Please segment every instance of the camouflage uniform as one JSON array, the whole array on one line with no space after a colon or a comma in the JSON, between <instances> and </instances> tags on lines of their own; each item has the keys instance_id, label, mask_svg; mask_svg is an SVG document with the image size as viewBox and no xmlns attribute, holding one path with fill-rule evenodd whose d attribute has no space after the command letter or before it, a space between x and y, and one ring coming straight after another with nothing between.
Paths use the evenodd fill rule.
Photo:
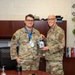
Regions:
<instances>
[{"instance_id":1,"label":"camouflage uniform","mask_svg":"<svg viewBox=\"0 0 75 75\"><path fill-rule=\"evenodd\" d=\"M64 49L65 43L65 39L64 30L60 28L60 27L56 25L54 28L50 28L49 32L48 30L47 39L47 44L49 48L48 52L47 50L46 53L45 57L47 61L46 64L46 68L47 72L49 72L53 75L64 75L63 68L63 64L62 66L63 62L62 63L63 59Z\"/></svg>"},{"instance_id":2,"label":"camouflage uniform","mask_svg":"<svg viewBox=\"0 0 75 75\"><path fill-rule=\"evenodd\" d=\"M30 47L29 44L29 38L27 33L25 29L26 28L22 28L18 30L14 33L14 34L11 40L11 44L10 51L11 59L14 60L12 59L17 59L18 57L24 61L25 62L19 64L21 65L23 70L30 70L30 69L34 70L38 70L39 64L39 53L37 49L37 40L40 35L39 31L34 28L33 29L32 36L32 40L34 43L34 47ZM19 46L19 54L17 54L17 52L16 49L17 51L16 47Z\"/></svg>"}]
</instances>

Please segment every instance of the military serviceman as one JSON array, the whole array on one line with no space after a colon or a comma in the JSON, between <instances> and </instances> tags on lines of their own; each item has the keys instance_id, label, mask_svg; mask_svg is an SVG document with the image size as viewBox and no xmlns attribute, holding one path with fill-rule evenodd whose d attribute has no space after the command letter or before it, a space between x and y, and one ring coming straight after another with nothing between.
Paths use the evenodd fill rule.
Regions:
<instances>
[{"instance_id":1,"label":"military serviceman","mask_svg":"<svg viewBox=\"0 0 75 75\"><path fill-rule=\"evenodd\" d=\"M40 32L34 28L33 29L34 21L34 16L31 14L27 15L25 18L25 22L24 20L25 26L24 27L16 31L13 35L11 41L10 53L12 61L13 59L17 59L16 60L19 65L21 65L23 70L38 70L39 64L39 54L37 53L39 53L37 49L37 40L40 35ZM19 51L17 55L17 48L16 50L17 45L19 47Z\"/></svg>"},{"instance_id":2,"label":"military serviceman","mask_svg":"<svg viewBox=\"0 0 75 75\"><path fill-rule=\"evenodd\" d=\"M64 75L63 68L63 56L64 52L65 40L64 30L57 25L56 22L56 17L53 15L49 15L48 18L48 23L51 28L50 29L47 34L47 46L44 47L40 50L45 50L45 57L47 61L46 68L47 72L49 72L53 75Z\"/></svg>"}]
</instances>

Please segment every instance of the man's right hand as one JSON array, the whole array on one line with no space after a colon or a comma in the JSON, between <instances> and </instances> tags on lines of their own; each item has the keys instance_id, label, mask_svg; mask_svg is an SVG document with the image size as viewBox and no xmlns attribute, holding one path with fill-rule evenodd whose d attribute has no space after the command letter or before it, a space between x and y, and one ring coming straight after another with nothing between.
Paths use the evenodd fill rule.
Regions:
<instances>
[{"instance_id":1,"label":"man's right hand","mask_svg":"<svg viewBox=\"0 0 75 75\"><path fill-rule=\"evenodd\" d=\"M17 63L18 63L22 61L20 58L18 58L16 59Z\"/></svg>"},{"instance_id":2,"label":"man's right hand","mask_svg":"<svg viewBox=\"0 0 75 75\"><path fill-rule=\"evenodd\" d=\"M40 34L41 39L45 39L46 37L42 34Z\"/></svg>"}]
</instances>

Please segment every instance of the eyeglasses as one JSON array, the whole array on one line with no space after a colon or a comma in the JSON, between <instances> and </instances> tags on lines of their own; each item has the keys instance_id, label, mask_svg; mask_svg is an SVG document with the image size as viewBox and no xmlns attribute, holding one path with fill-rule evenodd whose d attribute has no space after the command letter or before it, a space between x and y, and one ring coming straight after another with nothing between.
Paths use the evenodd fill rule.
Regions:
<instances>
[{"instance_id":1,"label":"eyeglasses","mask_svg":"<svg viewBox=\"0 0 75 75\"><path fill-rule=\"evenodd\" d=\"M25 20L29 22L34 22L34 20Z\"/></svg>"},{"instance_id":2,"label":"eyeglasses","mask_svg":"<svg viewBox=\"0 0 75 75\"><path fill-rule=\"evenodd\" d=\"M48 19L48 21L53 20L55 20L55 18L52 18Z\"/></svg>"}]
</instances>

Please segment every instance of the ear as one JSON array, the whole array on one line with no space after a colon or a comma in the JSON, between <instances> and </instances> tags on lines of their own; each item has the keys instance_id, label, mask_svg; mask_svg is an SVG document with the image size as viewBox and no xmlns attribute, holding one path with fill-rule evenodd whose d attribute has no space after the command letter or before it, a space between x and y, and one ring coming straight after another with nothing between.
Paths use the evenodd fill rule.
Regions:
<instances>
[{"instance_id":1,"label":"ear","mask_svg":"<svg viewBox=\"0 0 75 75\"><path fill-rule=\"evenodd\" d=\"M55 19L55 22L57 22L57 19Z\"/></svg>"},{"instance_id":2,"label":"ear","mask_svg":"<svg viewBox=\"0 0 75 75\"><path fill-rule=\"evenodd\" d=\"M26 24L26 20L24 20L25 25Z\"/></svg>"}]
</instances>

